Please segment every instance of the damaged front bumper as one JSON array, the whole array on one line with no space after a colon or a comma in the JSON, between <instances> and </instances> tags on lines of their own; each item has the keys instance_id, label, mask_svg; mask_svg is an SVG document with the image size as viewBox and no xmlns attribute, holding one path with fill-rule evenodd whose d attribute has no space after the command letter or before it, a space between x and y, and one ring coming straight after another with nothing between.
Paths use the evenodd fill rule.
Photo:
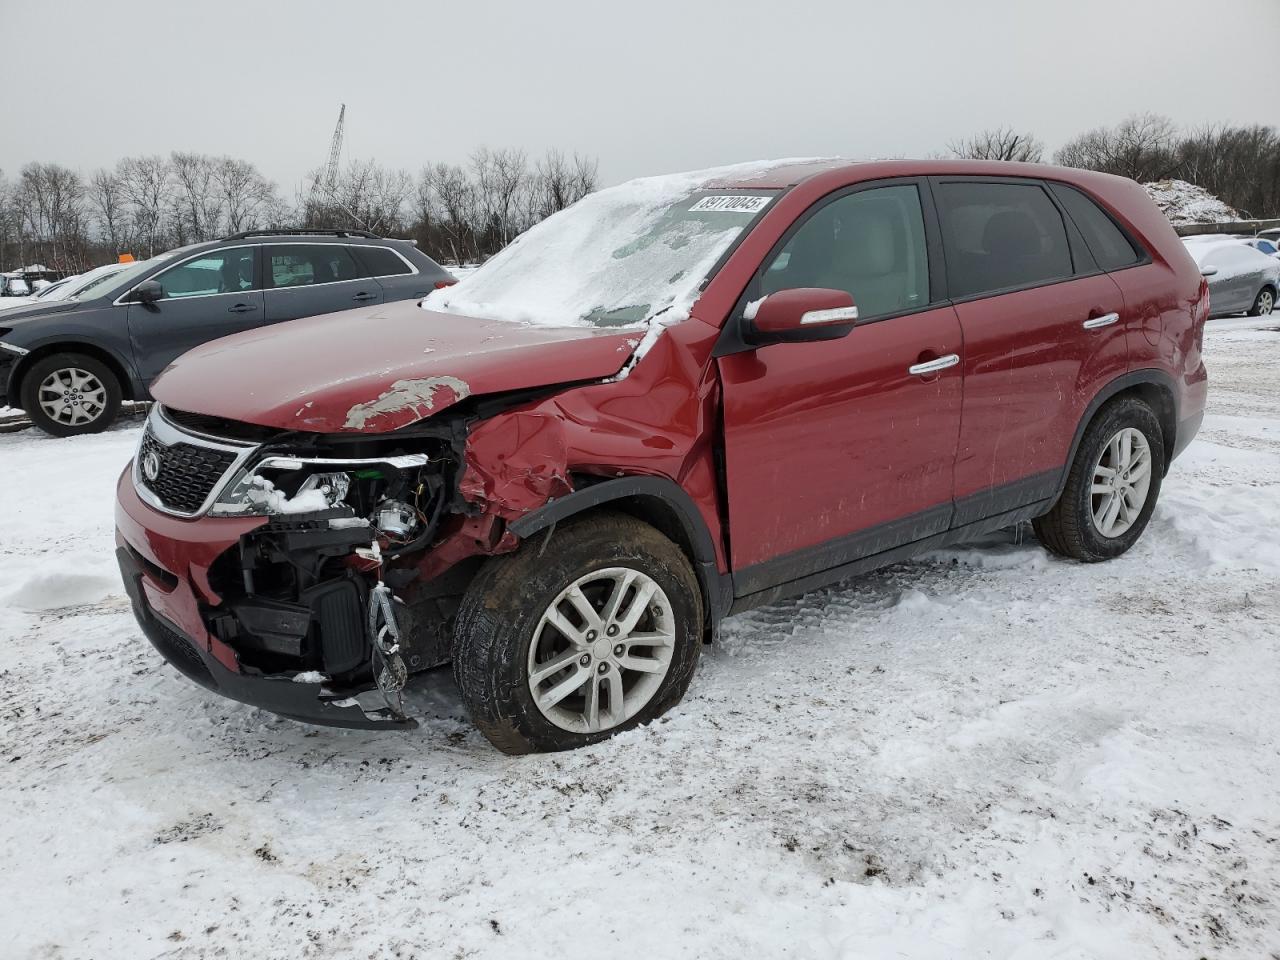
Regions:
<instances>
[{"instance_id":1,"label":"damaged front bumper","mask_svg":"<svg viewBox=\"0 0 1280 960\"><path fill-rule=\"evenodd\" d=\"M365 644L363 605L357 579L343 581L292 604L247 599L226 604L212 584L211 573L216 563L267 522L264 518L234 518L188 521L162 514L141 501L126 470L117 486L117 558L126 590L142 632L168 662L188 678L221 695L306 723L359 728L415 727L414 720L391 712L373 681L342 686L315 670L283 668L292 653L300 653L304 637L316 638L311 623L324 623L325 658L351 657Z\"/></svg>"}]
</instances>

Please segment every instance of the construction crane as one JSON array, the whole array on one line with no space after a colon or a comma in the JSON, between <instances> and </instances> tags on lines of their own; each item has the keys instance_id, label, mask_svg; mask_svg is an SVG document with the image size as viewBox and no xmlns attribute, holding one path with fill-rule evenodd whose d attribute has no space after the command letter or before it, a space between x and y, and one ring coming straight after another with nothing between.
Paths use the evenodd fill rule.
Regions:
<instances>
[{"instance_id":1,"label":"construction crane","mask_svg":"<svg viewBox=\"0 0 1280 960\"><path fill-rule=\"evenodd\" d=\"M327 163L322 173L319 174L313 183L308 205L313 211L316 207L318 202L331 204L336 190L345 119L345 104L341 104L338 118L333 134Z\"/></svg>"}]
</instances>

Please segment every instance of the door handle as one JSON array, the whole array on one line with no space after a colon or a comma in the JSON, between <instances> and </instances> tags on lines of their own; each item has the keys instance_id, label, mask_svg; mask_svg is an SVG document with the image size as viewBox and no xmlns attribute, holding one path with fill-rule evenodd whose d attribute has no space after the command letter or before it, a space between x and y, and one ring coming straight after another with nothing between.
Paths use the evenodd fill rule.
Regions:
<instances>
[{"instance_id":1,"label":"door handle","mask_svg":"<svg viewBox=\"0 0 1280 960\"><path fill-rule=\"evenodd\" d=\"M376 299L377 295L378 294L366 292L360 292L352 298L355 301L366 301Z\"/></svg>"},{"instance_id":2,"label":"door handle","mask_svg":"<svg viewBox=\"0 0 1280 960\"><path fill-rule=\"evenodd\" d=\"M1113 312L1101 316L1088 319L1083 322L1083 329L1095 329L1107 326L1115 323L1119 321L1120 317L1118 313Z\"/></svg>"},{"instance_id":3,"label":"door handle","mask_svg":"<svg viewBox=\"0 0 1280 960\"><path fill-rule=\"evenodd\" d=\"M961 361L957 354L950 354L928 361L915 364L908 368L908 374L915 376L921 376L939 372L956 365Z\"/></svg>"},{"instance_id":4,"label":"door handle","mask_svg":"<svg viewBox=\"0 0 1280 960\"><path fill-rule=\"evenodd\" d=\"M229 312L238 313L247 313L256 310L256 306L248 304L237 304L229 308Z\"/></svg>"}]
</instances>

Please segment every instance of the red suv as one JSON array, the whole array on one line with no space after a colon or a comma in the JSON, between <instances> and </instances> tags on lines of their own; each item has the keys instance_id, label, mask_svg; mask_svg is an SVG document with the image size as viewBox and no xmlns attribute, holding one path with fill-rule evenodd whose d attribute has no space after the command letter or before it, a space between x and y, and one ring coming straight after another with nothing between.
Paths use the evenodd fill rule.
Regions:
<instances>
[{"instance_id":1,"label":"red suv","mask_svg":"<svg viewBox=\"0 0 1280 960\"><path fill-rule=\"evenodd\" d=\"M473 721L498 748L511 753L576 747L652 719L676 703L688 686L700 651L725 616L1028 518L1050 551L1085 562L1114 558L1130 548L1148 523L1169 463L1198 432L1208 386L1200 351L1208 288L1172 228L1135 182L1087 172L1004 162L761 163L634 182L595 193L526 233L462 284L414 301L306 319L205 344L177 360L151 388L158 401L118 490L118 557L141 629L174 667L214 691L303 721L364 727L412 724L400 696L408 675L449 661Z\"/></svg>"}]
</instances>

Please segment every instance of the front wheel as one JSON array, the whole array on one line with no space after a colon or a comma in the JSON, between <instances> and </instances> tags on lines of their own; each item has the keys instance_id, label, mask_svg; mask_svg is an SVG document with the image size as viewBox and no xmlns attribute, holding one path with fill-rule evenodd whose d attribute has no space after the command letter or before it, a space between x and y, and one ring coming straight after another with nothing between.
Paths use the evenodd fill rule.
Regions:
<instances>
[{"instance_id":1,"label":"front wheel","mask_svg":"<svg viewBox=\"0 0 1280 960\"><path fill-rule=\"evenodd\" d=\"M589 744L656 718L680 700L691 679L700 650L703 618L702 600L694 572L683 552L657 530L627 515L600 514L558 526L547 541L539 535L512 554L488 559L469 587L456 619L453 672L472 721L497 748L511 754L570 749Z\"/></svg>"},{"instance_id":2,"label":"front wheel","mask_svg":"<svg viewBox=\"0 0 1280 960\"><path fill-rule=\"evenodd\" d=\"M92 356L72 353L59 353L38 360L26 373L22 380L21 393L22 406L34 425L55 436L64 437L99 432L105 429L115 420L120 408L122 393L118 379L108 366Z\"/></svg>"},{"instance_id":3,"label":"front wheel","mask_svg":"<svg viewBox=\"0 0 1280 960\"><path fill-rule=\"evenodd\" d=\"M1132 547L1147 525L1156 504L1165 467L1164 437L1158 420L1148 405L1134 397L1126 397L1106 405L1084 433L1062 494L1049 513L1032 521L1040 542L1053 553L1087 562L1096 562L1120 556Z\"/></svg>"},{"instance_id":4,"label":"front wheel","mask_svg":"<svg viewBox=\"0 0 1280 960\"><path fill-rule=\"evenodd\" d=\"M1270 288L1264 288L1257 296L1253 305L1250 311L1250 315L1255 316L1267 316L1271 314L1275 306L1275 292Z\"/></svg>"}]
</instances>

